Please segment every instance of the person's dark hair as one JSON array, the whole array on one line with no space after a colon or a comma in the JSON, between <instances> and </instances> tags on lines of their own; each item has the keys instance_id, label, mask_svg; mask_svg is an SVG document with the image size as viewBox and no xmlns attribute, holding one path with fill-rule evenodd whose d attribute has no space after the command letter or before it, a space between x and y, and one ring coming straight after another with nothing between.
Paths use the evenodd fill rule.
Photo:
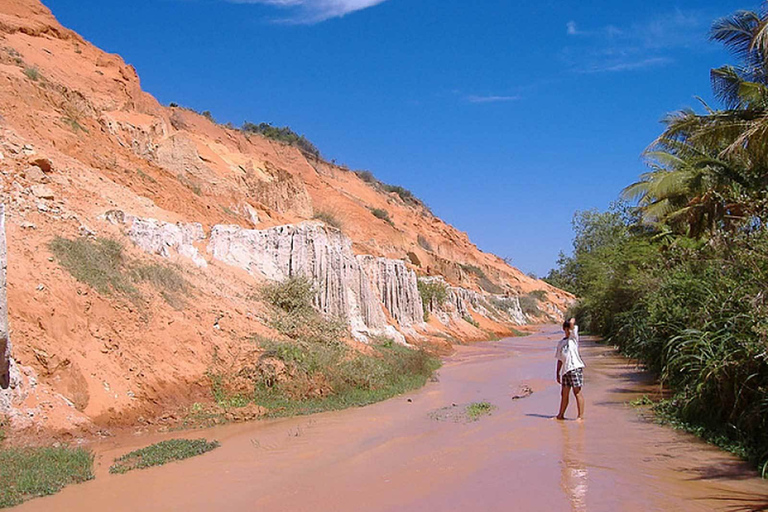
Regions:
<instances>
[{"instance_id":1,"label":"person's dark hair","mask_svg":"<svg viewBox=\"0 0 768 512\"><path fill-rule=\"evenodd\" d=\"M571 328L570 323L569 321L564 321L562 326L564 330L565 329L569 329Z\"/></svg>"}]
</instances>

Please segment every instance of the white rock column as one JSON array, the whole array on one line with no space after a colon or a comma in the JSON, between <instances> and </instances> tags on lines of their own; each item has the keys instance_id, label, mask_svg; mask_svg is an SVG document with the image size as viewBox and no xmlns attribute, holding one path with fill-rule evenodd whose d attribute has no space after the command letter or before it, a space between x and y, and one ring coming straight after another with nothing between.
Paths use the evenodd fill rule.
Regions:
<instances>
[{"instance_id":1,"label":"white rock column","mask_svg":"<svg viewBox=\"0 0 768 512\"><path fill-rule=\"evenodd\" d=\"M10 385L11 345L8 330L8 313L7 292L6 288L7 284L7 250L5 228L5 205L0 205L0 389L7 389Z\"/></svg>"}]
</instances>

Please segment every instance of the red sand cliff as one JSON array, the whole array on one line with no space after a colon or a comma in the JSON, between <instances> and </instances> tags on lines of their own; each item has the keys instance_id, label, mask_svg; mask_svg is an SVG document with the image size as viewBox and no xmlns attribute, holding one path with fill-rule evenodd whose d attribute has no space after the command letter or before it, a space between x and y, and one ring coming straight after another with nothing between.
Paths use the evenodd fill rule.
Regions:
<instances>
[{"instance_id":1,"label":"red sand cliff","mask_svg":"<svg viewBox=\"0 0 768 512\"><path fill-rule=\"evenodd\" d=\"M179 259L178 263L193 290L182 308L172 308L153 288L142 289L143 304L99 294L61 268L47 246L54 237L100 236L122 240L131 259L157 261L126 240L122 229L104 220L104 212L117 209L133 215L171 222L201 222L205 230L218 223L260 229L307 220L318 212L328 212L340 220L357 253L405 260L419 274L443 275L450 284L478 291L483 283L466 266L479 267L493 284L511 295L546 290L548 311L554 315L566 308L572 297L509 266L498 257L478 250L464 234L417 205L411 205L362 181L355 173L303 154L298 149L221 126L187 109L164 107L142 89L136 71L118 56L106 54L57 22L49 10L36 0L4 0L0 5L0 163L3 200L8 210L8 295L13 355L22 372L22 383L13 396L12 423L17 428L96 431L111 425L153 421L184 405L209 398L205 375L215 351L238 362L256 350L247 337L255 333L269 334L264 306L251 298L261 279L214 260L204 270ZM461 339L483 339L490 332L504 334L510 327L477 315L478 328L464 321L444 326L433 319L416 342L447 350L443 333ZM388 210L393 224L371 216L371 207Z\"/></svg>"}]
</instances>

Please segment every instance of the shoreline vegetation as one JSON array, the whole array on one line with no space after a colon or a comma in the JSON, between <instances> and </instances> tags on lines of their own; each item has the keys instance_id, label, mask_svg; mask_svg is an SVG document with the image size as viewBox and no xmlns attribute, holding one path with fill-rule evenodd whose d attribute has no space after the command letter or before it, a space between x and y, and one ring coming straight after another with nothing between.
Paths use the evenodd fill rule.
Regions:
<instances>
[{"instance_id":1,"label":"shoreline vegetation","mask_svg":"<svg viewBox=\"0 0 768 512\"><path fill-rule=\"evenodd\" d=\"M703 113L685 110L667 115L665 132L644 152L650 170L623 191L622 198L604 212L593 210L577 212L572 220L575 234L572 256L561 254L558 263L545 280L581 298L572 311L586 332L598 335L653 372L674 396L653 406L659 421L695 434L750 461L764 477L768 475L768 251L768 40L764 33L768 15L741 11L713 23L710 40L721 43L735 56L736 64L711 70L712 90L722 106L718 109L706 106ZM623 201L637 201L635 208Z\"/></svg>"},{"instance_id":2,"label":"shoreline vegetation","mask_svg":"<svg viewBox=\"0 0 768 512\"><path fill-rule=\"evenodd\" d=\"M92 453L85 448L59 447L42 447L8 448L0 449L0 508L15 506L33 498L55 494L68 484L85 482L94 478L93 469L94 458Z\"/></svg>"},{"instance_id":3,"label":"shoreline vegetation","mask_svg":"<svg viewBox=\"0 0 768 512\"><path fill-rule=\"evenodd\" d=\"M265 285L260 297L273 308L269 325L280 334L279 338L252 337L253 342L263 351L258 360L234 373L226 369L232 366L226 361L218 361L209 372L212 395L219 406L225 409L242 408L252 405L265 408L265 417L294 416L371 404L422 387L441 365L440 360L421 349L415 349L397 344L391 338L379 337L364 352L353 349L343 340L350 337L345 319L324 317L313 306L313 284L304 277L293 277L281 282Z\"/></svg>"}]
</instances>

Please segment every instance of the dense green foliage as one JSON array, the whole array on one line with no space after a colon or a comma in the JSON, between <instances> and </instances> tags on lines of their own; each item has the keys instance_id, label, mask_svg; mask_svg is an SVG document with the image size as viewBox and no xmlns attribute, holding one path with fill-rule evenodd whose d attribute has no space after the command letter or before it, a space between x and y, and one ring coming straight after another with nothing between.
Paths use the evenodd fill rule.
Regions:
<instances>
[{"instance_id":1,"label":"dense green foliage","mask_svg":"<svg viewBox=\"0 0 768 512\"><path fill-rule=\"evenodd\" d=\"M289 127L276 127L268 123L254 124L246 121L241 128L242 132L259 134L267 138L297 147L306 154L319 158L320 152L315 145L308 140L304 135L300 135L295 132Z\"/></svg>"},{"instance_id":2,"label":"dense green foliage","mask_svg":"<svg viewBox=\"0 0 768 512\"><path fill-rule=\"evenodd\" d=\"M44 448L10 448L0 450L0 508L18 505L27 499L54 494L70 483L84 482L93 478L93 455L83 448L53 447Z\"/></svg>"},{"instance_id":3,"label":"dense green foliage","mask_svg":"<svg viewBox=\"0 0 768 512\"><path fill-rule=\"evenodd\" d=\"M764 473L768 467L768 236L766 201L768 186L768 40L765 17L744 11L714 22L711 38L724 44L736 56L738 64L711 70L713 89L725 108L717 111L708 107L704 115L688 110L667 116L667 129L647 150L650 171L624 190L624 198L639 200L637 209L618 202L607 212L578 212L574 219L575 240L572 256L561 255L557 268L548 275L548 282L571 291L581 298L574 311L580 324L587 330L601 335L655 372L674 393L673 398L655 407L665 421L695 433L760 465Z\"/></svg>"},{"instance_id":4,"label":"dense green foliage","mask_svg":"<svg viewBox=\"0 0 768 512\"><path fill-rule=\"evenodd\" d=\"M182 460L208 452L220 446L217 441L208 442L204 439L189 440L185 439L172 439L159 442L141 449L133 451L115 459L114 464L109 468L110 473L117 474L125 473L134 469L139 469L162 465L169 462Z\"/></svg>"}]
</instances>

